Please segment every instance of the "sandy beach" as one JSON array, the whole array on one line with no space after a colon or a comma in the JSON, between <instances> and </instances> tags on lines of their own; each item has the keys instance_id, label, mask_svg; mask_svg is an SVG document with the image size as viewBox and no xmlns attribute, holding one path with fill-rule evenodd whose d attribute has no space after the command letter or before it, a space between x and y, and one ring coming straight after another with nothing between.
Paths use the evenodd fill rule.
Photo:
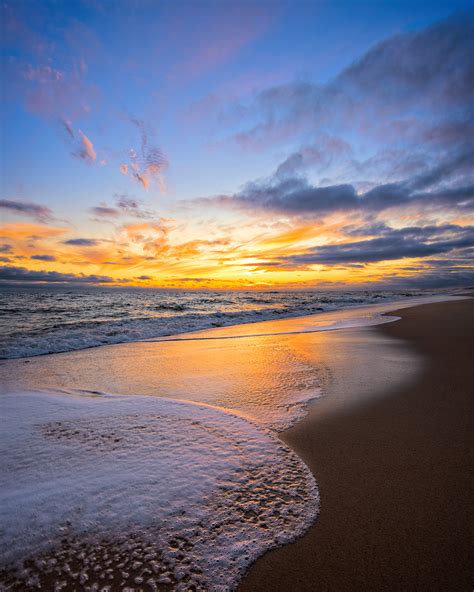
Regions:
<instances>
[{"instance_id":1,"label":"sandy beach","mask_svg":"<svg viewBox=\"0 0 474 592\"><path fill-rule=\"evenodd\" d=\"M420 306L400 311L401 321L370 329L391 338L402 339L423 357L425 363L415 379L367 401L362 395L378 367L367 366L365 384L359 373L352 379L349 372L335 378L328 387L328 396L316 403L303 421L283 434L282 439L302 457L316 476L320 488L321 513L317 522L303 538L291 545L269 552L254 565L240 586L240 592L276 591L442 590L447 591L472 590L472 480L472 421L474 308L471 300ZM341 396L353 400L353 405L340 404Z\"/></svg>"}]
</instances>

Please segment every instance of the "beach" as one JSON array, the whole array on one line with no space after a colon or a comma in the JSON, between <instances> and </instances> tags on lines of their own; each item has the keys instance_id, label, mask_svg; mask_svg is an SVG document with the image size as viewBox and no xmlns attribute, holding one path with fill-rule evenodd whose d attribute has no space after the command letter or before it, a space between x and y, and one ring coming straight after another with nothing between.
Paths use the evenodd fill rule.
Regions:
<instances>
[{"instance_id":1,"label":"beach","mask_svg":"<svg viewBox=\"0 0 474 592\"><path fill-rule=\"evenodd\" d=\"M28 577L5 575L5 583L21 578L10 589L34 589L37 582L60 582L65 590L82 577L84 590L109 580L110 590L145 590L164 583L165 589L233 590L241 579L239 590L469 590L469 480L470 456L473 310L471 301L442 296L382 305L372 305L308 316L219 328L166 338L1 361L0 379L5 426L3 465L6 478L2 522L9 534L1 544L4 561L30 560ZM75 572L65 571L76 546L87 551L84 559L74 560ZM109 551L108 566L102 559L104 544Z\"/></svg>"},{"instance_id":2,"label":"beach","mask_svg":"<svg viewBox=\"0 0 474 592\"><path fill-rule=\"evenodd\" d=\"M416 379L370 400L360 399L365 387L363 381L352 380L347 375L328 386L328 396L315 404L305 419L282 435L282 439L301 456L317 477L321 498L321 512L318 520L306 535L294 544L269 552L254 565L238 589L242 592L275 591L441 590L446 591L472 590L472 436L474 427L472 418L474 309L472 300L417 306L398 312L400 321L371 329L391 338L401 339L423 356L425 362ZM342 396L341 390L349 391L355 405L339 405L335 399ZM370 365L366 369L368 382L379 369Z\"/></svg>"}]
</instances>

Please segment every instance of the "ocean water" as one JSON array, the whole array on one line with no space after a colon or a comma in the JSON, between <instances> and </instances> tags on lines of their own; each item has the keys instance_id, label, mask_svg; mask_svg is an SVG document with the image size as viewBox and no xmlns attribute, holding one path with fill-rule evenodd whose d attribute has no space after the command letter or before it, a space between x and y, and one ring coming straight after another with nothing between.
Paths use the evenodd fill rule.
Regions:
<instances>
[{"instance_id":1,"label":"ocean water","mask_svg":"<svg viewBox=\"0 0 474 592\"><path fill-rule=\"evenodd\" d=\"M340 292L194 292L133 289L41 287L17 288L0 286L0 359L34 356L44 354L70 351L107 344L124 343L217 327L314 314L356 306L410 298L430 294L429 292L354 291Z\"/></svg>"}]
</instances>

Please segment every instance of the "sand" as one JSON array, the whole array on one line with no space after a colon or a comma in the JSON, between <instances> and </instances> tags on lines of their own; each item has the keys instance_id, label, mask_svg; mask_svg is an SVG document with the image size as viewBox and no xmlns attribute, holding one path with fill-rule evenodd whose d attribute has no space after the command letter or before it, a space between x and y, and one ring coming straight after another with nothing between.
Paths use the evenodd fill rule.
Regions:
<instances>
[{"instance_id":1,"label":"sand","mask_svg":"<svg viewBox=\"0 0 474 592\"><path fill-rule=\"evenodd\" d=\"M375 398L365 398L363 381L335 375L326 398L316 402L305 420L283 434L283 438L306 462L318 479L321 497L321 513L317 522L304 537L295 543L270 552L256 562L241 584L239 592L278 591L351 591L414 590L471 591L473 587L472 524L472 445L474 429L472 402L474 379L474 300L420 306L400 311L401 321L369 329L404 341L424 358L423 368L413 380ZM352 398L351 405L340 405L341 390ZM367 385L378 370L375 364L367 369Z\"/></svg>"}]
</instances>

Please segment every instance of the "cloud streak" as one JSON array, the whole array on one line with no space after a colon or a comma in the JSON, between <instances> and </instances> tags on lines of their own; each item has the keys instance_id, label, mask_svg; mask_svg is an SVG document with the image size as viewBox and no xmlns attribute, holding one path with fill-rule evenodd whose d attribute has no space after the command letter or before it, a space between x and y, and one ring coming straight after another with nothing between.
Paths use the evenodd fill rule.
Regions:
<instances>
[{"instance_id":1,"label":"cloud streak","mask_svg":"<svg viewBox=\"0 0 474 592\"><path fill-rule=\"evenodd\" d=\"M38 254L40 255L34 255L30 257L30 259L35 260L49 262L54 262L56 261L56 257L55 256L43 254L44 255Z\"/></svg>"},{"instance_id":2,"label":"cloud streak","mask_svg":"<svg viewBox=\"0 0 474 592\"><path fill-rule=\"evenodd\" d=\"M53 212L46 206L32 202L27 202L5 199L0 199L0 209L1 209L10 213L30 217L38 221L43 222L49 221L53 219Z\"/></svg>"},{"instance_id":3,"label":"cloud streak","mask_svg":"<svg viewBox=\"0 0 474 592\"><path fill-rule=\"evenodd\" d=\"M62 242L66 245L78 246L82 246L86 247L95 246L99 244L101 242L97 239L83 238L77 238L73 239L70 239Z\"/></svg>"}]
</instances>

